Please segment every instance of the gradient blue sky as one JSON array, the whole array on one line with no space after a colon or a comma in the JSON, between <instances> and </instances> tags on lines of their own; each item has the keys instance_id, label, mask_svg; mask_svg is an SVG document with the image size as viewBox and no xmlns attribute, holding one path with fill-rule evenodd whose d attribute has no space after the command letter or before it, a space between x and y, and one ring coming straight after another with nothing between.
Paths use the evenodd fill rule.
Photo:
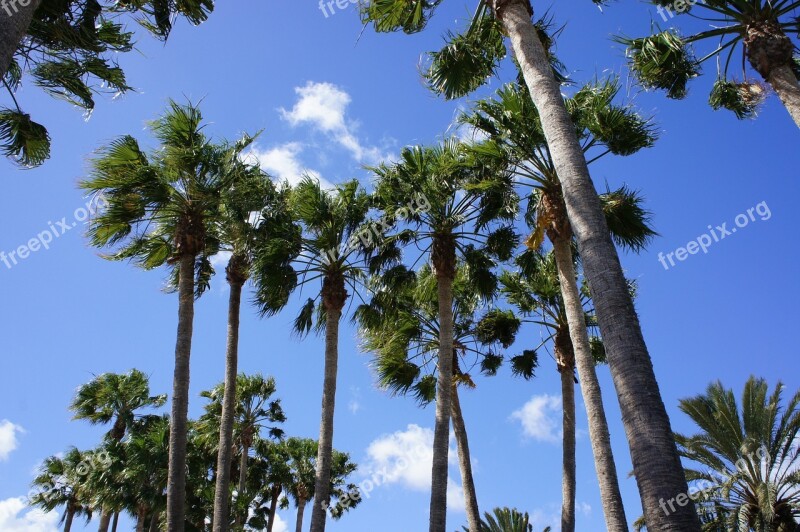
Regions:
<instances>
[{"instance_id":1,"label":"gradient blue sky","mask_svg":"<svg viewBox=\"0 0 800 532\"><path fill-rule=\"evenodd\" d=\"M738 390L752 373L796 388L797 261L799 162L798 131L775 96L770 98L756 121L738 122L729 112L713 112L706 103L713 72L694 81L686 101L669 101L660 93L643 93L627 78L622 47L611 42L611 34L642 35L658 14L648 4L626 1L600 11L586 0L563 0L556 5L536 4L541 13L549 6L557 24L566 24L557 52L577 82L619 72L629 97L657 121L661 136L655 147L628 158L607 158L591 168L597 186L627 184L643 192L660 236L640 255L622 257L627 274L639 281L638 309L666 404L676 431L694 430L676 405L680 398L699 393L715 378ZM361 165L397 153L405 145L441 139L465 102L445 102L426 91L417 70L421 52L439 48L443 31L465 25L474 2L446 1L424 33L416 36L363 34L353 6L326 18L313 1L240 1L220 4L208 22L197 29L179 24L165 47L143 36L137 53L119 58L137 92L115 100L102 97L89 121L77 111L27 86L17 95L26 109L48 126L53 138L53 156L43 167L24 172L0 160L4 191L0 199L0 250L10 252L85 203L75 183L85 174L88 156L106 141L128 132L145 140L144 122L160 114L168 98L200 100L212 134L232 138L244 131L264 130L257 149L269 171L289 179L308 169L333 183L353 177L369 180ZM162 293L163 272L143 272L125 264L103 261L87 244L79 225L10 269L0 262L0 327L0 530L53 531L56 517L27 514L19 506L39 461L72 445L87 449L97 443L104 429L71 420L67 406L76 387L103 372L123 372L135 366L151 375L153 392L171 391L177 298ZM536 530L557 523L560 505L559 382L554 362L545 356L535 381L513 380L506 370L493 379L477 378L478 388L462 394L474 463L480 507L513 506L531 513ZM376 389L366 356L358 351L354 328L343 327L335 447L350 452L365 474L393 461L407 446L429 441L434 409L419 410L411 399L393 398ZM242 315L241 369L275 375L290 435L317 437L322 376L322 339L312 337L301 343L288 335L297 301L285 313L263 321L248 306ZM405 532L427 528L429 470L425 463L414 463L377 488L362 506L329 527L331 531ZM190 410L196 416L203 404L197 394L222 379L227 288L220 277L196 307ZM578 531L605 531L582 404L578 414ZM765 201L771 214L665 271L657 253L670 252L708 231L707 225L732 224L736 216ZM641 514L618 408L607 368L599 369L629 521ZM453 531L466 521L459 499L453 498L448 527ZM281 513L282 521L294 529L292 511ZM524 332L533 343L540 333L532 328ZM461 485L455 461L450 476ZM498 87L494 81L481 95Z\"/></svg>"}]
</instances>

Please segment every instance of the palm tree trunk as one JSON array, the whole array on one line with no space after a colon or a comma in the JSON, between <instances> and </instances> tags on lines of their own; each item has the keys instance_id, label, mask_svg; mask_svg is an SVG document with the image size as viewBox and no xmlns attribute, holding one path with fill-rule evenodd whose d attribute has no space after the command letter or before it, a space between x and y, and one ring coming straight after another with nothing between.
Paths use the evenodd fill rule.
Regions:
<instances>
[{"instance_id":1,"label":"palm tree trunk","mask_svg":"<svg viewBox=\"0 0 800 532\"><path fill-rule=\"evenodd\" d=\"M185 255L180 257L178 326L176 344L170 431L169 460L167 494L167 529L171 532L183 532L184 528L186 483L185 473L186 463L188 403L190 372L190 362L194 309L194 268L195 256Z\"/></svg>"},{"instance_id":2,"label":"palm tree trunk","mask_svg":"<svg viewBox=\"0 0 800 532\"><path fill-rule=\"evenodd\" d=\"M229 509L230 499L230 477L226 472L230 471L233 451L233 431L236 397L236 382L238 370L238 349L242 283L229 281L230 289L229 299L225 375L223 402L221 415L219 448L218 453L213 516L213 532L227 532L230 519Z\"/></svg>"},{"instance_id":3,"label":"palm tree trunk","mask_svg":"<svg viewBox=\"0 0 800 532\"><path fill-rule=\"evenodd\" d=\"M666 516L658 502L674 498L688 490L671 427L620 262L605 221L598 196L590 178L585 159L543 46L531 21L532 12L529 0L493 0L495 12L509 37L530 93L542 119L542 125L561 183L570 221L578 241L587 277L593 293L599 324L607 349L610 368L619 400L636 479L649 530L699 532L701 527L692 501Z\"/></svg>"},{"instance_id":4,"label":"palm tree trunk","mask_svg":"<svg viewBox=\"0 0 800 532\"><path fill-rule=\"evenodd\" d=\"M20 43L26 34L35 12L43 0L33 0L26 4L18 1L10 1L2 4L0 11L0 79L4 78L11 63L14 54Z\"/></svg>"},{"instance_id":5,"label":"palm tree trunk","mask_svg":"<svg viewBox=\"0 0 800 532\"><path fill-rule=\"evenodd\" d=\"M314 502L312 506L311 527L311 532L324 532L325 528L329 498L332 459L335 400L338 366L338 343L341 308L328 308L327 312L325 346L325 362L321 421L316 473Z\"/></svg>"},{"instance_id":6,"label":"palm tree trunk","mask_svg":"<svg viewBox=\"0 0 800 532\"><path fill-rule=\"evenodd\" d=\"M151 519L149 530L149 532L158 532L158 526L159 512L155 510Z\"/></svg>"},{"instance_id":7,"label":"palm tree trunk","mask_svg":"<svg viewBox=\"0 0 800 532\"><path fill-rule=\"evenodd\" d=\"M100 518L98 532L108 532L111 521L112 513L105 511L103 511Z\"/></svg>"},{"instance_id":8,"label":"palm tree trunk","mask_svg":"<svg viewBox=\"0 0 800 532\"><path fill-rule=\"evenodd\" d=\"M64 532L70 532L74 518L75 512L74 508L68 508L66 511L65 523L64 528Z\"/></svg>"},{"instance_id":9,"label":"palm tree trunk","mask_svg":"<svg viewBox=\"0 0 800 532\"><path fill-rule=\"evenodd\" d=\"M789 65L782 66L773 68L769 74L767 81L768 81L787 109L797 126L800 127L800 83Z\"/></svg>"},{"instance_id":10,"label":"palm tree trunk","mask_svg":"<svg viewBox=\"0 0 800 532\"><path fill-rule=\"evenodd\" d=\"M552 239L562 295L565 304L570 333L570 338L574 351L582 395L587 412L589 424L589 431L605 519L608 529L617 532L627 532L628 526L620 491L616 468L610 441L610 435L603 404L602 395L591 350L582 303L575 272L571 245L568 239L562 238Z\"/></svg>"},{"instance_id":11,"label":"palm tree trunk","mask_svg":"<svg viewBox=\"0 0 800 532\"><path fill-rule=\"evenodd\" d=\"M304 511L306 504L305 500L301 499L298 503L296 523L296 532L302 532L303 519L304 515Z\"/></svg>"},{"instance_id":12,"label":"palm tree trunk","mask_svg":"<svg viewBox=\"0 0 800 532\"><path fill-rule=\"evenodd\" d=\"M119 519L119 512L115 512L114 514L111 528L112 532L117 532L117 528Z\"/></svg>"},{"instance_id":13,"label":"palm tree trunk","mask_svg":"<svg viewBox=\"0 0 800 532\"><path fill-rule=\"evenodd\" d=\"M459 398L458 387L454 385L452 397L452 421L459 457L459 463L461 474L465 500L465 506L468 522L470 532L480 532L480 517L475 486L472 472L470 452L467 433Z\"/></svg>"},{"instance_id":14,"label":"palm tree trunk","mask_svg":"<svg viewBox=\"0 0 800 532\"><path fill-rule=\"evenodd\" d=\"M242 498L246 488L247 471L249 455L249 446L247 443L243 443L242 451L240 459L239 477L237 495L237 501ZM243 524L243 519L244 515L238 512L237 513L235 519L235 523L237 527Z\"/></svg>"},{"instance_id":15,"label":"palm tree trunk","mask_svg":"<svg viewBox=\"0 0 800 532\"><path fill-rule=\"evenodd\" d=\"M570 364L560 365L559 369L560 375L562 399L562 429L563 433L562 442L562 495L561 532L575 532L576 476L576 432L574 379L573 368ZM556 359L560 360L565 354L556 353Z\"/></svg>"},{"instance_id":16,"label":"palm tree trunk","mask_svg":"<svg viewBox=\"0 0 800 532\"><path fill-rule=\"evenodd\" d=\"M147 507L143 505L139 505L137 512L136 532L145 532L145 526L148 513Z\"/></svg>"},{"instance_id":17,"label":"palm tree trunk","mask_svg":"<svg viewBox=\"0 0 800 532\"><path fill-rule=\"evenodd\" d=\"M438 308L440 329L439 334L438 378L432 468L432 479L429 532L446 532L448 469L449 437L450 416L452 408L453 374L453 329L452 288L453 276L439 273L437 268Z\"/></svg>"},{"instance_id":18,"label":"palm tree trunk","mask_svg":"<svg viewBox=\"0 0 800 532\"><path fill-rule=\"evenodd\" d=\"M267 532L272 532L275 520L278 502L282 490L280 484L272 489L272 496L270 504L270 512L267 524Z\"/></svg>"}]
</instances>

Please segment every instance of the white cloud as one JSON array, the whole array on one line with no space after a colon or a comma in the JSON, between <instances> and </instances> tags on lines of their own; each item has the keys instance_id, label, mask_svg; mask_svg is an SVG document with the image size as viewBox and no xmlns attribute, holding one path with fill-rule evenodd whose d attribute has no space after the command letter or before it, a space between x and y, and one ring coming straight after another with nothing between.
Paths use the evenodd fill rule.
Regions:
<instances>
[{"instance_id":1,"label":"white cloud","mask_svg":"<svg viewBox=\"0 0 800 532\"><path fill-rule=\"evenodd\" d=\"M356 387L350 387L350 395L351 397L348 403L348 408L354 416L362 408L360 388Z\"/></svg>"},{"instance_id":2,"label":"white cloud","mask_svg":"<svg viewBox=\"0 0 800 532\"><path fill-rule=\"evenodd\" d=\"M403 487L417 491L430 491L434 433L432 429L424 428L410 423L405 431L399 431L382 436L371 442L366 451L367 459L360 469L367 479L371 479L375 487L382 485L397 484ZM464 506L462 487L448 476L448 508L452 510L463 510ZM451 447L449 453L449 462L457 464L457 450Z\"/></svg>"},{"instance_id":3,"label":"white cloud","mask_svg":"<svg viewBox=\"0 0 800 532\"><path fill-rule=\"evenodd\" d=\"M591 509L592 511L591 505L585 502L581 502L580 501L576 502L576 508L577 512L581 513L587 516L591 514Z\"/></svg>"},{"instance_id":4,"label":"white cloud","mask_svg":"<svg viewBox=\"0 0 800 532\"><path fill-rule=\"evenodd\" d=\"M24 429L20 426L14 424L7 420L2 420L0 423L0 462L7 460L11 452L13 452L18 446L18 442L17 435L24 433Z\"/></svg>"},{"instance_id":5,"label":"white cloud","mask_svg":"<svg viewBox=\"0 0 800 532\"><path fill-rule=\"evenodd\" d=\"M534 396L519 409L511 413L511 419L520 421L524 435L535 440L556 443L561 439L560 417L561 409L561 397L545 395Z\"/></svg>"},{"instance_id":6,"label":"white cloud","mask_svg":"<svg viewBox=\"0 0 800 532\"><path fill-rule=\"evenodd\" d=\"M288 532L289 528L288 523L281 518L280 514L276 513L275 520L273 524L273 532Z\"/></svg>"},{"instance_id":7,"label":"white cloud","mask_svg":"<svg viewBox=\"0 0 800 532\"><path fill-rule=\"evenodd\" d=\"M328 135L342 147L349 151L356 161L374 164L391 157L382 153L381 148L366 145L357 135L358 124L347 118L347 108L351 102L351 98L349 94L331 83L309 82L305 86L294 88L299 98L291 110L279 109L282 118L293 126L307 125Z\"/></svg>"},{"instance_id":8,"label":"white cloud","mask_svg":"<svg viewBox=\"0 0 800 532\"><path fill-rule=\"evenodd\" d=\"M38 509L29 510L23 497L0 500L0 529L4 532L58 532L57 524L59 520L59 515L56 511L46 513Z\"/></svg>"},{"instance_id":9,"label":"white cloud","mask_svg":"<svg viewBox=\"0 0 800 532\"><path fill-rule=\"evenodd\" d=\"M300 160L300 156L303 151L303 145L297 142L290 142L265 150L259 150L256 146L245 155L245 160L253 164L259 164L261 168L281 181L287 180L291 185L297 184L306 175L318 180L324 188L329 189L333 188L332 184L322 177L320 173L315 170L307 168Z\"/></svg>"}]
</instances>

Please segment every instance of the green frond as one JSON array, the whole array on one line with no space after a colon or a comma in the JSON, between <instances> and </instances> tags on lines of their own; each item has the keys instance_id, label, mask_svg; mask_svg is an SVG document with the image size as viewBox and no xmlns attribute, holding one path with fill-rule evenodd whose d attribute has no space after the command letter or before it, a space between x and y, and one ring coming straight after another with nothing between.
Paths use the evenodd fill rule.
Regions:
<instances>
[{"instance_id":1,"label":"green frond","mask_svg":"<svg viewBox=\"0 0 800 532\"><path fill-rule=\"evenodd\" d=\"M732 111L740 119L746 119L755 118L768 93L766 87L760 83L754 82L735 82L724 79L718 79L714 84L709 97L709 103L714 110L722 108Z\"/></svg>"},{"instance_id":2,"label":"green frond","mask_svg":"<svg viewBox=\"0 0 800 532\"><path fill-rule=\"evenodd\" d=\"M700 72L699 64L689 49L687 43L676 31L666 30L648 37L631 39L622 37L615 38L616 41L626 46L631 70L644 87L666 90L668 98L681 99L687 95L687 84L689 80L697 76Z\"/></svg>"},{"instance_id":3,"label":"green frond","mask_svg":"<svg viewBox=\"0 0 800 532\"><path fill-rule=\"evenodd\" d=\"M405 33L410 34L423 30L436 8L443 0L372 0L368 2L359 3L362 24L372 24L376 32L392 32L401 30Z\"/></svg>"},{"instance_id":4,"label":"green frond","mask_svg":"<svg viewBox=\"0 0 800 532\"><path fill-rule=\"evenodd\" d=\"M50 157L50 137L45 127L31 120L30 116L18 110L0 109L0 149L5 157L9 157L22 166L31 167L40 165Z\"/></svg>"}]
</instances>

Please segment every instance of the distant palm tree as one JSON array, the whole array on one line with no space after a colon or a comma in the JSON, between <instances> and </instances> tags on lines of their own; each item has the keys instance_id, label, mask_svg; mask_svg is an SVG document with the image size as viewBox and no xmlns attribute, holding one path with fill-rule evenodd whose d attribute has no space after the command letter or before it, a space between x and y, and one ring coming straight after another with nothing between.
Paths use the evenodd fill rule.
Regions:
<instances>
[{"instance_id":1,"label":"distant palm tree","mask_svg":"<svg viewBox=\"0 0 800 532\"><path fill-rule=\"evenodd\" d=\"M533 532L533 527L529 522L529 516L527 512L523 514L515 509L503 508L495 508L492 513L486 512L485 517L481 522L479 532ZM550 532L550 527L546 527L543 532ZM470 532L466 528L465 531Z\"/></svg>"},{"instance_id":2,"label":"distant palm tree","mask_svg":"<svg viewBox=\"0 0 800 532\"><path fill-rule=\"evenodd\" d=\"M443 532L446 524L449 435L453 387L453 286L460 258L467 267L488 272L473 285L479 294L487 298L496 289L496 278L490 270L482 266L493 257L507 261L519 241L511 225L517 213L518 201L510 175L501 167L484 163L481 158L469 156L463 145L451 139L438 145L430 147L417 146L403 149L398 162L388 165L384 164L374 169L378 179L375 194L380 207L391 217L395 213L402 213L395 217L410 227L397 233L405 240L414 243L433 270L436 281L439 333L438 379L436 394L436 419L434 432L430 521L430 532ZM406 206L415 198L423 198L428 209L411 209Z\"/></svg>"},{"instance_id":3,"label":"distant palm tree","mask_svg":"<svg viewBox=\"0 0 800 532\"><path fill-rule=\"evenodd\" d=\"M88 522L92 516L91 495L86 488L86 475L88 471L88 464L93 460L92 452L82 452L73 447L66 452L63 457L53 456L46 458L40 467L32 485L37 493L28 501L31 506L40 507L43 511L49 512L64 506L64 511L59 522L64 524L64 532L70 532L75 516L84 516Z\"/></svg>"},{"instance_id":4,"label":"distant palm tree","mask_svg":"<svg viewBox=\"0 0 800 532\"><path fill-rule=\"evenodd\" d=\"M630 38L618 37L617 41L627 46L631 70L644 86L666 90L668 97L679 99L686 97L688 81L699 75L703 63L715 58L717 67L717 79L712 88L709 103L714 109L725 108L734 112L739 119L753 117L768 94L765 85L749 80L744 61L773 89L789 112L796 125L800 128L800 59L796 37L798 32L796 13L800 3L796 0L773 2L767 0L696 2L679 3L666 0L652 0L666 21L665 9L673 17L672 9L679 9L678 14L691 11L691 18L709 21L709 29L684 37L675 29L663 30L643 38ZM711 51L699 59L695 57L692 47L703 42L709 43ZM740 81L731 78L729 70L732 65L735 69L741 64ZM737 50L742 58L734 60Z\"/></svg>"},{"instance_id":5,"label":"distant palm tree","mask_svg":"<svg viewBox=\"0 0 800 532\"><path fill-rule=\"evenodd\" d=\"M692 463L686 470L687 478L698 491L697 508L706 531L795 532L800 525L800 391L794 393L786 403L783 399L784 385L779 381L771 394L766 380L751 377L745 384L739 405L732 390L726 388L718 381L710 385L704 394L680 400L680 408L702 431L690 436L675 434L681 455Z\"/></svg>"},{"instance_id":6,"label":"distant palm tree","mask_svg":"<svg viewBox=\"0 0 800 532\"><path fill-rule=\"evenodd\" d=\"M130 510L136 520L136 532L143 532L158 523L159 517L166 507L166 496L169 453L169 417L165 416L147 416L133 424L130 435L125 444L125 468L122 475L130 503Z\"/></svg>"},{"instance_id":7,"label":"distant palm tree","mask_svg":"<svg viewBox=\"0 0 800 532\"><path fill-rule=\"evenodd\" d=\"M143 153L137 140L130 136L121 137L103 149L93 161L91 175L80 185L90 193L103 195L108 205L90 221L89 237L94 246L116 248L116 252L105 257L114 260L132 260L147 270L166 265L170 266L178 293L178 327L175 352L175 367L172 400L167 518L167 526L171 531L180 532L184 529L186 486L186 451L187 445L190 362L195 296L203 293L213 272L210 259L220 249L216 223L221 211L221 196L237 178L242 166L236 163L253 138L248 136L233 144L212 142L204 133L203 117L198 107L170 102L167 113L150 124L150 130L162 145L150 154Z\"/></svg>"}]
</instances>

